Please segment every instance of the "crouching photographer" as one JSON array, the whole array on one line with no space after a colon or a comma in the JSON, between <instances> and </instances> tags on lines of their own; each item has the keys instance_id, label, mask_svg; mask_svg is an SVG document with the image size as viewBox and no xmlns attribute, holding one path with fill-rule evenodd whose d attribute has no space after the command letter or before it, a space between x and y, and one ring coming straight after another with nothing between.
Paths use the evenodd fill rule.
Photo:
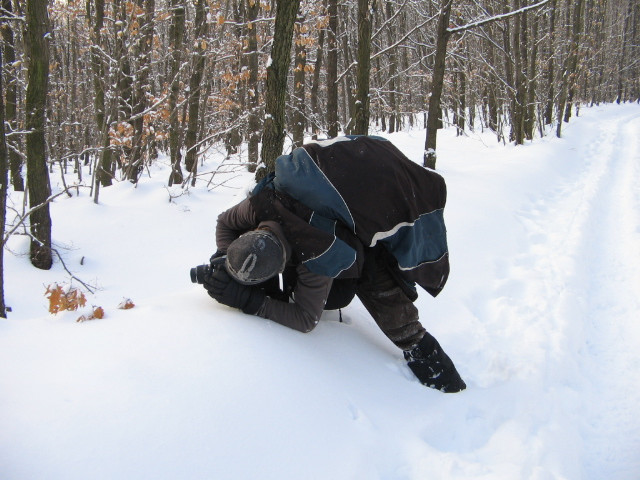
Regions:
<instances>
[{"instance_id":1,"label":"crouching photographer","mask_svg":"<svg viewBox=\"0 0 640 480\"><path fill-rule=\"evenodd\" d=\"M277 159L275 170L256 185L250 196L217 216L215 253L210 264L192 269L192 280L202 284L212 298L221 303L305 333L314 330L324 310L344 309L356 295L384 334L402 351L408 366L422 384L449 394L467 388L452 361L435 338L422 327L414 301L418 298L417 285L434 297L443 289L449 274L449 258L443 214L446 198L446 186L443 178L411 161L387 140L373 137L340 137L325 141L313 142ZM278 287L281 276L284 292Z\"/></svg>"}]
</instances>

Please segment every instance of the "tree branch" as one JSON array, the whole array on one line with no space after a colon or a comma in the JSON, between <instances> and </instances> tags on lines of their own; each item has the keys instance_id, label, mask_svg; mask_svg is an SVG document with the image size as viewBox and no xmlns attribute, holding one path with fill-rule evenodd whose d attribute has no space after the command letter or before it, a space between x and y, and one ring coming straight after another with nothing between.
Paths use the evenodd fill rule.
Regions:
<instances>
[{"instance_id":1,"label":"tree branch","mask_svg":"<svg viewBox=\"0 0 640 480\"><path fill-rule=\"evenodd\" d=\"M476 28L495 21L507 19L508 18L543 6L549 2L549 0L544 0L532 5L520 8L520 9L491 17L486 19L478 20L462 26L447 29L448 34L460 33L470 29Z\"/></svg>"},{"instance_id":2,"label":"tree branch","mask_svg":"<svg viewBox=\"0 0 640 480\"><path fill-rule=\"evenodd\" d=\"M91 287L84 282L73 274L67 267L61 255L56 249L51 247L51 251L55 253L60 261L61 264L65 270L71 278L71 279L75 280L84 286L85 289L92 294L95 294L94 289L98 288L96 287Z\"/></svg>"},{"instance_id":3,"label":"tree branch","mask_svg":"<svg viewBox=\"0 0 640 480\"><path fill-rule=\"evenodd\" d=\"M371 57L372 60L379 56L384 54L404 43L406 39L410 36L416 31L421 29L427 24L435 19L438 15L434 15L423 22L417 25L409 31L397 41L393 44L377 52L373 55Z\"/></svg>"},{"instance_id":4,"label":"tree branch","mask_svg":"<svg viewBox=\"0 0 640 480\"><path fill-rule=\"evenodd\" d=\"M60 196L66 193L69 196L68 188L66 188L55 194L50 196L42 203L31 208L22 214L17 223L13 225L11 229L7 231L2 239L2 248L6 244L9 238L26 220L34 212L42 208L46 205L50 203L55 199Z\"/></svg>"}]
</instances>

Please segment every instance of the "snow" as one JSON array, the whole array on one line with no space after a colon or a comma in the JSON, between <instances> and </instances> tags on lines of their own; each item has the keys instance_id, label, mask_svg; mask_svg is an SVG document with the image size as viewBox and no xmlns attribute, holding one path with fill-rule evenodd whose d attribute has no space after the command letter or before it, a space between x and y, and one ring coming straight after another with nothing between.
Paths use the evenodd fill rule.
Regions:
<instances>
[{"instance_id":1,"label":"snow","mask_svg":"<svg viewBox=\"0 0 640 480\"><path fill-rule=\"evenodd\" d=\"M305 335L214 303L200 287L189 282L189 268L205 262L214 250L215 216L245 196L253 178L245 172L209 191L206 182L169 201L179 190L166 188L169 164L154 165L136 187L125 181L101 190L99 206L82 189L76 198L58 197L52 207L54 243L76 277L99 288L87 304L105 308L105 319L75 323L82 312L47 313L46 285L70 281L59 261L50 272L30 268L26 237L13 236L6 253L5 298L13 310L8 320L0 320L0 478L5 479L535 479L639 479L640 466L640 324L636 321L640 308L640 193L640 105L587 107L564 127L564 138L546 137L521 147L497 144L493 136L478 133L456 138L454 129L439 131L438 169L448 184L447 220L452 269L448 284L436 300L423 292L417 302L423 322L453 359L469 388L460 394L444 394L419 385L406 366L399 351L385 338L357 300L342 312L344 323L329 311L314 331ZM424 130L391 134L393 142L417 163L423 159ZM215 169L223 158L212 155L203 168ZM116 307L128 297L137 305L128 311ZM20 209L21 197L14 192L10 202Z\"/></svg>"}]
</instances>

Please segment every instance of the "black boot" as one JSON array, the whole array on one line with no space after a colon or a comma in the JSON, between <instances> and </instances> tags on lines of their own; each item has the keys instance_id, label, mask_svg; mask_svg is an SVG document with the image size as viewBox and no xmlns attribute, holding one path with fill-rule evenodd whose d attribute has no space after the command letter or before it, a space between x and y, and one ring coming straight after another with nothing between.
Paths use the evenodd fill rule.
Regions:
<instances>
[{"instance_id":1,"label":"black boot","mask_svg":"<svg viewBox=\"0 0 640 480\"><path fill-rule=\"evenodd\" d=\"M435 338L426 332L425 335L419 343L411 350L404 351L404 356L407 361L410 368L423 385L448 393L458 392L465 389L466 385L460 376L451 360L439 344Z\"/></svg>"}]
</instances>

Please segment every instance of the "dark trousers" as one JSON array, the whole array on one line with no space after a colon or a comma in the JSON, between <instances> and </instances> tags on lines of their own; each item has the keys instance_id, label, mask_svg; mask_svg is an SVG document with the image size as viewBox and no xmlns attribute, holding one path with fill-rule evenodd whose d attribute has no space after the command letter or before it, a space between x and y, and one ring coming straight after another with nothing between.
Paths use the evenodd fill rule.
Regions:
<instances>
[{"instance_id":1,"label":"dark trousers","mask_svg":"<svg viewBox=\"0 0 640 480\"><path fill-rule=\"evenodd\" d=\"M393 273L388 257L382 249L374 248L367 251L362 275L357 284L356 294L384 334L398 347L403 350L409 350L421 341L426 331L419 321L418 310L403 288L399 287L399 280Z\"/></svg>"}]
</instances>

